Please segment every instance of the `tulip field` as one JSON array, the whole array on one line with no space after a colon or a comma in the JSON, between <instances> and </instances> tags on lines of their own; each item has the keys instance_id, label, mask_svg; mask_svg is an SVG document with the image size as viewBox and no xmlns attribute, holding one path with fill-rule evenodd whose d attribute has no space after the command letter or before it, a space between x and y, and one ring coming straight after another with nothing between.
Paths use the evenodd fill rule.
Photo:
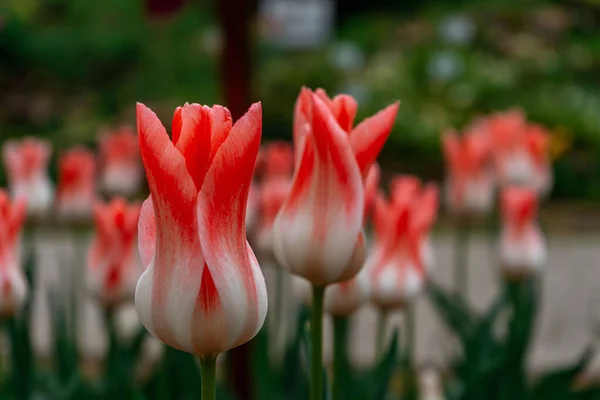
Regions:
<instances>
[{"instance_id":1,"label":"tulip field","mask_svg":"<svg viewBox=\"0 0 600 400\"><path fill-rule=\"evenodd\" d=\"M591 349L568 365L532 376L526 362L540 308L540 284L547 263L548 243L537 216L553 184L548 131L516 108L479 116L462 129L441 132L446 174L444 183L424 181L417 176L383 171L377 160L398 117L399 101L360 121L355 121L359 103L349 94L328 95L324 90L302 87L292 111L291 141L262 142L262 105L257 101L235 122L226 106L188 103L175 109L171 120L161 119L141 102L136 105L137 124L100 132L95 148L80 146L58 153L56 185L49 177L52 145L34 137L2 142L2 159L9 186L0 192L0 312L4 337L0 347L0 399L357 399L487 400L600 399L600 386L592 380L581 380L592 358ZM444 365L422 366L415 360L416 324L415 300L426 296L453 339L453 354ZM484 230L493 238L495 257L477 268L492 268L502 289L485 310L469 301L468 253L474 229ZM350 355L351 318L367 305L377 311L377 323L366 327L375 343L373 363L357 366ZM453 226L452 286L443 285L430 278L437 267L434 226L443 213ZM229 379L235 369L250 381L250 391L241 396ZM402 314L402 328L384 332L391 315ZM248 356L242 362L230 351L242 346ZM324 321L331 324L331 338L324 340Z\"/></svg>"}]
</instances>

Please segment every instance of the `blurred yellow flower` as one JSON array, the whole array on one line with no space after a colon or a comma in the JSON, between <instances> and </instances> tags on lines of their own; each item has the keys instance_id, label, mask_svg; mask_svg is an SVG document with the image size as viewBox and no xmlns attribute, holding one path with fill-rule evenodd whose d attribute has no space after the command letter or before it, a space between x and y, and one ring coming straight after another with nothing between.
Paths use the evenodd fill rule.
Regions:
<instances>
[{"instance_id":1,"label":"blurred yellow flower","mask_svg":"<svg viewBox=\"0 0 600 400\"><path fill-rule=\"evenodd\" d=\"M559 158L571 147L572 143L572 135L563 127L559 127L550 133L550 156L553 161Z\"/></svg>"}]
</instances>

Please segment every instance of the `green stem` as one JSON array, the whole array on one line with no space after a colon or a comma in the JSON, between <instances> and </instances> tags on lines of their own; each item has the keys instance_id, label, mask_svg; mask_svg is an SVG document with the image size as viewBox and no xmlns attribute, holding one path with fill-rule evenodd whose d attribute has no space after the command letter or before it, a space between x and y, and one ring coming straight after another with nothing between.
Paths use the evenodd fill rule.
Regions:
<instances>
[{"instance_id":1,"label":"green stem","mask_svg":"<svg viewBox=\"0 0 600 400\"><path fill-rule=\"evenodd\" d=\"M217 355L208 355L200 359L201 370L202 400L216 400L216 363Z\"/></svg>"},{"instance_id":2,"label":"green stem","mask_svg":"<svg viewBox=\"0 0 600 400\"><path fill-rule=\"evenodd\" d=\"M386 310L380 309L378 315L378 323L376 341L376 348L375 350L376 358L378 358L384 353L385 349L385 338L386 326L388 317L388 313Z\"/></svg>"},{"instance_id":3,"label":"green stem","mask_svg":"<svg viewBox=\"0 0 600 400\"><path fill-rule=\"evenodd\" d=\"M416 329L415 318L415 313L414 304L410 304L406 306L404 313L405 323L404 322L406 342L405 355L406 353L407 357L409 365L413 365L412 364L414 360L415 342L415 333Z\"/></svg>"},{"instance_id":4,"label":"green stem","mask_svg":"<svg viewBox=\"0 0 600 400\"><path fill-rule=\"evenodd\" d=\"M467 218L461 218L458 222L455 238L456 239L454 253L454 271L455 275L454 279L455 289L457 293L462 295L468 301L468 251L469 229L469 224Z\"/></svg>"},{"instance_id":5,"label":"green stem","mask_svg":"<svg viewBox=\"0 0 600 400\"><path fill-rule=\"evenodd\" d=\"M323 341L322 335L323 303L325 287L323 286L313 286L312 293L311 337L311 347L312 351L311 358L311 400L321 400L323 397L323 380L322 363Z\"/></svg>"},{"instance_id":6,"label":"green stem","mask_svg":"<svg viewBox=\"0 0 600 400\"><path fill-rule=\"evenodd\" d=\"M333 320L334 335L333 372L333 400L342 400L345 398L344 393L343 377L347 375L346 348L347 350L348 327L349 321L347 317L334 317Z\"/></svg>"}]
</instances>

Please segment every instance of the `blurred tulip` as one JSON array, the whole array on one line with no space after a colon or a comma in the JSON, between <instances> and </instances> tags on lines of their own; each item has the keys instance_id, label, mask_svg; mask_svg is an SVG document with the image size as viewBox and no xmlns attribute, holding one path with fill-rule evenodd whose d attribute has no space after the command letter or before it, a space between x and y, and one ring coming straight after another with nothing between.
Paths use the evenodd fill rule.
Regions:
<instances>
[{"instance_id":1,"label":"blurred tulip","mask_svg":"<svg viewBox=\"0 0 600 400\"><path fill-rule=\"evenodd\" d=\"M26 138L20 142L14 141L7 141L3 147L3 159L5 166L11 194L13 198L25 198L27 202L28 215L39 217L45 215L49 210L52 205L54 192L47 170L51 151L51 147L48 142L34 138Z\"/></svg>"},{"instance_id":2,"label":"blurred tulip","mask_svg":"<svg viewBox=\"0 0 600 400\"><path fill-rule=\"evenodd\" d=\"M92 293L98 297L103 306L111 308L133 297L136 284L141 272L141 267L136 247L137 227L141 207L137 204L128 205L122 198L117 198L106 204L97 203L94 208L94 217L96 229L96 234L89 251L88 258L88 285Z\"/></svg>"},{"instance_id":3,"label":"blurred tulip","mask_svg":"<svg viewBox=\"0 0 600 400\"><path fill-rule=\"evenodd\" d=\"M489 213L493 207L495 187L493 172L490 167L491 156L488 136L483 131L472 131L459 138L455 132L446 132L443 137L443 144L447 167L447 175L445 191L447 204L452 212L461 215L479 215Z\"/></svg>"},{"instance_id":4,"label":"blurred tulip","mask_svg":"<svg viewBox=\"0 0 600 400\"><path fill-rule=\"evenodd\" d=\"M422 187L417 178L406 176L394 179L391 190L391 201L388 203L381 193L377 195L374 208L375 248L367 262L367 268L370 274L373 303L383 310L403 308L413 300L422 290L427 276L427 272L432 263L429 244L429 232L436 218L438 198L438 190L432 183Z\"/></svg>"},{"instance_id":5,"label":"blurred tulip","mask_svg":"<svg viewBox=\"0 0 600 400\"><path fill-rule=\"evenodd\" d=\"M101 180L103 189L110 194L129 196L136 194L139 190L144 178L136 135L130 127L123 127L115 131L106 133L100 136L99 141L99 145L101 169Z\"/></svg>"},{"instance_id":6,"label":"blurred tulip","mask_svg":"<svg viewBox=\"0 0 600 400\"><path fill-rule=\"evenodd\" d=\"M275 219L287 196L290 188L293 165L293 152L291 146L286 143L273 142L267 145L263 148L262 177L262 181L260 185L260 216L257 229L257 239L256 244L258 253L263 257L272 259L273 247L273 227Z\"/></svg>"},{"instance_id":7,"label":"blurred tulip","mask_svg":"<svg viewBox=\"0 0 600 400\"><path fill-rule=\"evenodd\" d=\"M391 131L399 105L392 105L352 129L356 110L356 103L352 97L342 94L330 100L322 89L314 93L304 87L297 101L294 122L294 145L296 168L290 192L276 220L274 228L274 249L279 262L293 273L303 277L316 286L322 286L351 279L359 272L364 260L364 237L362 231L365 197L363 178L378 155Z\"/></svg>"},{"instance_id":8,"label":"blurred tulip","mask_svg":"<svg viewBox=\"0 0 600 400\"><path fill-rule=\"evenodd\" d=\"M76 147L67 151L60 157L58 166L59 172L57 194L57 206L59 215L63 217L82 219L91 217L94 203L96 199L95 184L95 158L93 153L89 150L80 147Z\"/></svg>"},{"instance_id":9,"label":"blurred tulip","mask_svg":"<svg viewBox=\"0 0 600 400\"><path fill-rule=\"evenodd\" d=\"M362 270L359 274L349 281L333 284L327 287L325 292L324 305L325 312L335 317L347 317L354 313L368 301L370 292L369 276L366 270Z\"/></svg>"},{"instance_id":10,"label":"blurred tulip","mask_svg":"<svg viewBox=\"0 0 600 400\"><path fill-rule=\"evenodd\" d=\"M21 308L26 298L28 289L26 281L22 271L21 249L20 236L26 214L26 203L25 199L17 199L12 203L5 191L0 190L0 318L4 318L12 316Z\"/></svg>"},{"instance_id":11,"label":"blurred tulip","mask_svg":"<svg viewBox=\"0 0 600 400\"><path fill-rule=\"evenodd\" d=\"M380 184L381 178L381 170L379 164L373 163L369 169L367 176L365 180L365 203L364 218L366 222L372 209L376 194Z\"/></svg>"},{"instance_id":12,"label":"blurred tulip","mask_svg":"<svg viewBox=\"0 0 600 400\"><path fill-rule=\"evenodd\" d=\"M492 140L496 172L501 185L517 185L527 187L542 195L548 194L552 185L552 177L550 161L550 137L548 133L542 126L534 124L528 124L523 114L517 111L510 112L493 115L487 119L486 125Z\"/></svg>"},{"instance_id":13,"label":"blurred tulip","mask_svg":"<svg viewBox=\"0 0 600 400\"><path fill-rule=\"evenodd\" d=\"M536 219L537 215L537 196L531 189L516 187L507 187L501 194L502 229L500 239L500 248L501 266L506 277L510 279L518 279L534 275L540 271L545 263L547 256L546 243Z\"/></svg>"},{"instance_id":14,"label":"blurred tulip","mask_svg":"<svg viewBox=\"0 0 600 400\"><path fill-rule=\"evenodd\" d=\"M229 111L221 106L208 107L197 104L187 104L175 110L171 140L157 117L147 106L138 103L137 116L139 143L151 194L142 207L139 224L139 249L144 270L137 284L135 302L142 324L156 337L174 348L194 354L207 360L222 352L242 344L254 337L264 323L267 310L267 294L262 272L246 240L245 227L246 202L260 143L262 125L261 104L256 102L233 126Z\"/></svg>"}]
</instances>

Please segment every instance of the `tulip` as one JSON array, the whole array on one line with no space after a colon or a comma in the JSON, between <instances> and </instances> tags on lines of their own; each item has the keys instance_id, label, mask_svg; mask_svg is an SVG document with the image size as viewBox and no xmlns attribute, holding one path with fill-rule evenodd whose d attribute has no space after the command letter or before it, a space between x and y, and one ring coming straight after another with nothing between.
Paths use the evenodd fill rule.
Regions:
<instances>
[{"instance_id":1,"label":"tulip","mask_svg":"<svg viewBox=\"0 0 600 400\"><path fill-rule=\"evenodd\" d=\"M340 95L329 101L331 105L324 101L324 91L312 92L304 87L296 104L294 138L296 169L289 194L275 222L274 231L276 255L281 264L293 273L303 277L317 286L348 280L357 274L363 263L364 241L362 229L365 198L362 179L377 156L390 133L399 106L396 103L358 125L350 132L341 128L351 126L356 103L350 96Z\"/></svg>"},{"instance_id":2,"label":"tulip","mask_svg":"<svg viewBox=\"0 0 600 400\"><path fill-rule=\"evenodd\" d=\"M100 300L101 304L108 308L112 308L126 300L132 298L141 270L139 259L136 247L137 230L140 208L138 204L128 205L122 198L118 198L105 205L98 202L94 208L94 217L96 228L96 235L92 243L88 256L88 284L91 290Z\"/></svg>"},{"instance_id":3,"label":"tulip","mask_svg":"<svg viewBox=\"0 0 600 400\"><path fill-rule=\"evenodd\" d=\"M201 360L203 375L203 391L207 397L214 398L214 371L217 354L247 342L257 334L264 322L267 310L267 297L264 276L246 239L245 226L246 203L260 143L262 125L261 104L256 102L233 126L229 111L221 106L208 107L197 104L187 104L175 110L171 139L157 117L147 106L137 104L137 119L140 150L150 189L150 197L143 203L140 216L138 238L143 271L136 288L135 305L143 325L156 337L171 347L197 355Z\"/></svg>"},{"instance_id":4,"label":"tulip","mask_svg":"<svg viewBox=\"0 0 600 400\"><path fill-rule=\"evenodd\" d=\"M547 258L547 246L536 219L537 215L537 195L533 190L519 187L507 187L501 194L502 229L500 237L500 254L502 271L507 279L520 279L532 276L540 272Z\"/></svg>"},{"instance_id":5,"label":"tulip","mask_svg":"<svg viewBox=\"0 0 600 400\"><path fill-rule=\"evenodd\" d=\"M99 149L101 168L101 180L103 189L108 193L126 196L134 195L140 188L143 182L143 174L136 134L128 127L123 127L118 130L101 135L99 139Z\"/></svg>"},{"instance_id":6,"label":"tulip","mask_svg":"<svg viewBox=\"0 0 600 400\"><path fill-rule=\"evenodd\" d=\"M375 305L384 310L403 308L413 301L423 288L429 266L428 241L429 231L435 220L437 212L438 190L433 184L428 184L421 188L419 181L412 177L401 177L392 184L392 198L389 204L379 193L375 201L376 227L376 250L372 254L367 263L372 282L372 299Z\"/></svg>"},{"instance_id":7,"label":"tulip","mask_svg":"<svg viewBox=\"0 0 600 400\"><path fill-rule=\"evenodd\" d=\"M26 214L26 200L21 198L12 202L5 191L0 190L0 318L4 319L13 315L21 308L25 301L27 294L27 284L21 268L21 249L20 236Z\"/></svg>"},{"instance_id":8,"label":"tulip","mask_svg":"<svg viewBox=\"0 0 600 400\"><path fill-rule=\"evenodd\" d=\"M455 132L446 132L443 137L443 146L447 165L446 200L451 212L463 216L487 214L491 211L494 199L495 184L493 174L489 164L491 154L487 135L481 131L472 131L459 138Z\"/></svg>"},{"instance_id":9,"label":"tulip","mask_svg":"<svg viewBox=\"0 0 600 400\"><path fill-rule=\"evenodd\" d=\"M19 142L15 141L7 141L3 147L3 159L5 166L11 194L13 198L22 198L26 199L28 213L33 216L40 217L45 215L49 210L52 205L54 191L47 172L48 165L51 151L51 147L48 142L34 138L27 138Z\"/></svg>"},{"instance_id":10,"label":"tulip","mask_svg":"<svg viewBox=\"0 0 600 400\"><path fill-rule=\"evenodd\" d=\"M93 153L89 150L79 147L67 151L59 158L59 173L57 193L57 201L58 213L63 217L78 219L84 219L91 216L96 198L95 187L95 158Z\"/></svg>"},{"instance_id":11,"label":"tulip","mask_svg":"<svg viewBox=\"0 0 600 400\"><path fill-rule=\"evenodd\" d=\"M528 187L542 195L549 193L552 185L552 177L549 156L550 139L547 130L539 125L527 123L523 114L515 110L507 113L492 115L485 124L491 137L494 148L493 152L496 171L499 180L502 185L516 185Z\"/></svg>"},{"instance_id":12,"label":"tulip","mask_svg":"<svg viewBox=\"0 0 600 400\"><path fill-rule=\"evenodd\" d=\"M294 119L294 133L295 171L290 191L276 219L274 229L274 246L275 254L281 265L293 273L307 279L313 286L312 342L311 389L311 399L319 399L322 395L321 361L322 357L322 319L324 287L332 283L347 281L357 275L364 263L364 236L362 231L365 202L365 193L363 181L390 133L399 107L397 102L353 127L357 106L356 101L349 95L338 95L331 100L321 88L314 92L304 87L296 103Z\"/></svg>"},{"instance_id":13,"label":"tulip","mask_svg":"<svg viewBox=\"0 0 600 400\"><path fill-rule=\"evenodd\" d=\"M262 170L262 182L260 186L260 195L259 199L260 209L260 218L258 222L257 233L257 248L264 257L271 259L273 250L273 227L275 219L287 196L290 188L293 164L293 155L291 147L285 143L276 143L268 144L263 151Z\"/></svg>"}]
</instances>

